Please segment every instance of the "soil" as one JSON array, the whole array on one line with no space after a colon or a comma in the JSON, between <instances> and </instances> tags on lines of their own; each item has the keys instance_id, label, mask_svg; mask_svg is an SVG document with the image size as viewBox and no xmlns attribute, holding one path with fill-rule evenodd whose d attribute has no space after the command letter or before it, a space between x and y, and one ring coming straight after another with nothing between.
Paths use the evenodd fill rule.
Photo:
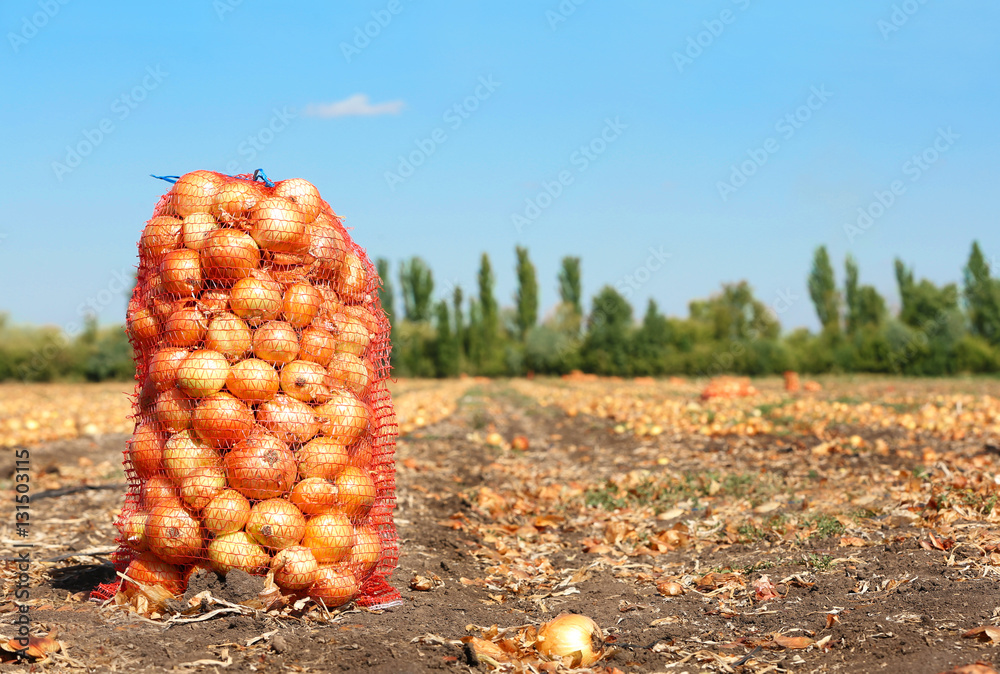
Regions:
<instances>
[{"instance_id":1,"label":"soil","mask_svg":"<svg viewBox=\"0 0 1000 674\"><path fill-rule=\"evenodd\" d=\"M95 583L115 578L107 557L114 544L113 518L122 498L120 473L89 481L92 488L33 501L31 513L35 538L31 619L39 634L55 629L65 648L53 664L96 672L339 672L487 671L457 640L483 627L539 624L566 610L594 618L616 642L618 652L600 664L626 672L787 671L935 673L968 663L997 660L995 647L960 636L1000 615L997 575L970 574L948 551L924 549L909 532L910 521L888 518L881 523L884 544L846 549L830 538L792 546L764 540L726 546L683 548L618 564L597 564L601 555L580 551L584 532L567 530L548 560L558 578L586 568L573 593L547 595L509 594L498 604L494 587L467 581L485 578L494 561L478 553L485 545L472 530L447 526L454 516L483 518L469 497L471 490L509 478L492 468L499 459L545 466L582 465L595 482L654 450L662 452L686 438L642 438L610 432L609 422L582 415L570 417L553 408L540 408L499 382L470 388L453 416L399 440L397 523L402 557L391 582L403 593L403 604L383 611L347 610L327 624L248 616L225 616L203 622L165 627L86 600ZM654 565L693 573L744 568L748 580L764 572L776 583L779 598L753 605L752 610L728 611L716 598L693 592L667 597L636 575ZM31 448L32 465L55 471L84 462L119 464L124 437L104 436ZM208 575L194 579L188 597L206 588L222 598L240 602L258 589L260 580L232 575L227 580ZM779 631L789 636L830 637L828 649L753 649L754 641ZM469 439L491 429L505 438L525 435L531 449L518 454ZM702 468L740 462L717 441L705 444ZM0 635L13 636L13 587L8 574L0 617ZM431 591L410 590L409 581L415 574L440 579ZM757 445L808 445L808 439L755 438ZM862 460L898 466L900 457L869 455ZM10 560L13 528L4 529L4 553ZM23 671L24 665L5 664L0 671ZM0 464L3 477L11 474L10 465ZM909 579L887 587L886 579Z\"/></svg>"}]
</instances>

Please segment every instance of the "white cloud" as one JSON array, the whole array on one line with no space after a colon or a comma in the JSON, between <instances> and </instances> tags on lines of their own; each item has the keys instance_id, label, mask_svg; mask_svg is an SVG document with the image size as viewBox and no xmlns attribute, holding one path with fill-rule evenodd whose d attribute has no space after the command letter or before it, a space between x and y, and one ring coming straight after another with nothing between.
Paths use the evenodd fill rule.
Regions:
<instances>
[{"instance_id":1,"label":"white cloud","mask_svg":"<svg viewBox=\"0 0 1000 674\"><path fill-rule=\"evenodd\" d=\"M359 93L351 96L341 101L319 104L311 104L306 107L305 114L309 116L328 118L352 116L371 116L389 114L399 114L405 103L401 100L390 101L374 104L370 102L368 95Z\"/></svg>"}]
</instances>

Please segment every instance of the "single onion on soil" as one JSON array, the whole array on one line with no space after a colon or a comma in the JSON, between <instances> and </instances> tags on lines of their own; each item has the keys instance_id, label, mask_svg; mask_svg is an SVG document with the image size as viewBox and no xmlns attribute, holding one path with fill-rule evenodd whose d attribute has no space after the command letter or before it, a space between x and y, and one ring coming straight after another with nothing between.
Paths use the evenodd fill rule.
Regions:
<instances>
[{"instance_id":1,"label":"single onion on soil","mask_svg":"<svg viewBox=\"0 0 1000 674\"><path fill-rule=\"evenodd\" d=\"M234 285L231 291L229 303L232 310L236 315L256 325L264 321L268 321L277 317L282 308L282 297L281 286L276 282L267 278L262 278L255 276L239 279Z\"/></svg>"},{"instance_id":2,"label":"single onion on soil","mask_svg":"<svg viewBox=\"0 0 1000 674\"><path fill-rule=\"evenodd\" d=\"M328 609L338 607L348 603L356 597L359 591L359 583L351 570L342 565L329 565L320 567L317 572L317 578L309 590L309 596L318 603L322 603Z\"/></svg>"},{"instance_id":3,"label":"single onion on soil","mask_svg":"<svg viewBox=\"0 0 1000 674\"><path fill-rule=\"evenodd\" d=\"M300 475L305 478L321 478L325 480L332 480L350 464L348 453L345 445L333 438L321 436L311 440L298 450L296 454Z\"/></svg>"},{"instance_id":4,"label":"single onion on soil","mask_svg":"<svg viewBox=\"0 0 1000 674\"><path fill-rule=\"evenodd\" d=\"M194 408L194 401L177 388L172 388L158 394L153 409L154 417L162 429L173 433L180 432L191 428Z\"/></svg>"},{"instance_id":5,"label":"single onion on soil","mask_svg":"<svg viewBox=\"0 0 1000 674\"><path fill-rule=\"evenodd\" d=\"M224 457L225 471L231 486L248 498L258 500L280 497L290 490L296 475L296 465L294 455L280 439L266 432L258 431L232 448Z\"/></svg>"},{"instance_id":6,"label":"single onion on soil","mask_svg":"<svg viewBox=\"0 0 1000 674\"><path fill-rule=\"evenodd\" d=\"M376 500L377 490L373 480L367 470L353 466L348 466L341 471L334 480L338 492L339 510L353 519L363 518L370 511Z\"/></svg>"},{"instance_id":7,"label":"single onion on soil","mask_svg":"<svg viewBox=\"0 0 1000 674\"><path fill-rule=\"evenodd\" d=\"M317 363L304 360L295 360L281 368L280 383L282 389L288 396L304 402L324 402L330 397L330 387L327 382L329 376L326 369Z\"/></svg>"},{"instance_id":8,"label":"single onion on soil","mask_svg":"<svg viewBox=\"0 0 1000 674\"><path fill-rule=\"evenodd\" d=\"M542 625L538 632L538 638L535 645L540 654L548 658L557 660L567 657L572 658L572 668L589 667L603 657L605 645L602 632L599 626L589 617L577 614L565 613Z\"/></svg>"},{"instance_id":9,"label":"single onion on soil","mask_svg":"<svg viewBox=\"0 0 1000 674\"><path fill-rule=\"evenodd\" d=\"M346 388L362 396L370 381L370 371L365 361L353 354L345 352L337 352L332 358L328 368L329 380L333 386Z\"/></svg>"},{"instance_id":10,"label":"single onion on soil","mask_svg":"<svg viewBox=\"0 0 1000 674\"><path fill-rule=\"evenodd\" d=\"M284 364L295 360L299 351L298 335L289 323L282 321L270 321L262 325L255 330L252 340L253 352L256 357L273 364Z\"/></svg>"},{"instance_id":11,"label":"single onion on soil","mask_svg":"<svg viewBox=\"0 0 1000 674\"><path fill-rule=\"evenodd\" d=\"M205 338L205 344L206 348L220 353L228 359L233 360L241 357L251 349L251 331L248 325L240 318L232 313L224 312L218 314L211 319L208 325Z\"/></svg>"},{"instance_id":12,"label":"single onion on soil","mask_svg":"<svg viewBox=\"0 0 1000 674\"><path fill-rule=\"evenodd\" d=\"M218 573L225 574L234 569L239 569L251 574L258 573L269 564L270 558L264 549L258 544L244 531L237 531L229 533L222 534L208 544L207 555L212 568Z\"/></svg>"},{"instance_id":13,"label":"single onion on soil","mask_svg":"<svg viewBox=\"0 0 1000 674\"><path fill-rule=\"evenodd\" d=\"M279 373L269 364L259 359L251 358L237 363L230 368L226 386L231 393L242 400L251 403L265 402L274 398L280 386Z\"/></svg>"},{"instance_id":14,"label":"single onion on soil","mask_svg":"<svg viewBox=\"0 0 1000 674\"><path fill-rule=\"evenodd\" d=\"M200 400L194 410L190 424L200 437L216 448L231 445L247 437L254 425L253 413L247 405L229 393L218 392Z\"/></svg>"},{"instance_id":15,"label":"single onion on soil","mask_svg":"<svg viewBox=\"0 0 1000 674\"><path fill-rule=\"evenodd\" d=\"M230 281L248 277L253 270L258 268L260 261L260 249L254 240L246 233L235 229L221 228L208 234L200 251L202 267L206 277L223 281Z\"/></svg>"},{"instance_id":16,"label":"single onion on soil","mask_svg":"<svg viewBox=\"0 0 1000 674\"><path fill-rule=\"evenodd\" d=\"M147 422L140 422L136 427L131 439L127 441L127 448L128 458L137 475L141 478L147 478L160 472L163 467L163 455L165 439L164 434L156 429L153 425Z\"/></svg>"},{"instance_id":17,"label":"single onion on soil","mask_svg":"<svg viewBox=\"0 0 1000 674\"><path fill-rule=\"evenodd\" d=\"M198 521L184 508L169 506L159 506L151 510L146 525L146 539L151 551L166 562L182 565L193 562L201 556L202 542L202 532Z\"/></svg>"},{"instance_id":18,"label":"single onion on soil","mask_svg":"<svg viewBox=\"0 0 1000 674\"><path fill-rule=\"evenodd\" d=\"M352 569L359 580L366 578L376 567L380 558L382 549L380 538L376 529L371 524L355 528L355 544L345 562L348 567Z\"/></svg>"},{"instance_id":19,"label":"single onion on soil","mask_svg":"<svg viewBox=\"0 0 1000 674\"><path fill-rule=\"evenodd\" d=\"M341 561L348 556L355 542L355 534L354 529L346 515L339 513L328 513L313 517L306 522L305 533L301 543L310 548L320 564L328 564Z\"/></svg>"},{"instance_id":20,"label":"single onion on soil","mask_svg":"<svg viewBox=\"0 0 1000 674\"><path fill-rule=\"evenodd\" d=\"M218 392L225 386L230 370L229 362L223 354L213 350L205 349L192 352L183 362L177 370L177 386L191 397L202 398Z\"/></svg>"},{"instance_id":21,"label":"single onion on soil","mask_svg":"<svg viewBox=\"0 0 1000 674\"><path fill-rule=\"evenodd\" d=\"M173 595L177 595L184 591L184 578L181 569L160 559L150 552L145 552L130 562L124 574L135 583L125 580L125 589L134 588L134 583L146 586L162 586Z\"/></svg>"},{"instance_id":22,"label":"single onion on soil","mask_svg":"<svg viewBox=\"0 0 1000 674\"><path fill-rule=\"evenodd\" d=\"M317 576L319 566L312 552L309 548L299 545L293 545L279 551L271 561L271 569L274 573L274 580L276 584L285 589L294 591L307 589L313 584Z\"/></svg>"},{"instance_id":23,"label":"single onion on soil","mask_svg":"<svg viewBox=\"0 0 1000 674\"><path fill-rule=\"evenodd\" d=\"M199 251L203 248L208 239L209 235L215 230L219 229L219 225L213 217L207 213L195 213L187 216L183 219L181 236L183 245L190 250Z\"/></svg>"},{"instance_id":24,"label":"single onion on soil","mask_svg":"<svg viewBox=\"0 0 1000 674\"><path fill-rule=\"evenodd\" d=\"M273 399L261 404L257 412L257 420L264 428L273 433L286 443L302 443L306 442L315 436L319 428L313 408L301 401L283 394L277 394Z\"/></svg>"},{"instance_id":25,"label":"single onion on soil","mask_svg":"<svg viewBox=\"0 0 1000 674\"><path fill-rule=\"evenodd\" d=\"M214 497L204 508L202 512L202 520L206 529L216 537L242 529L247 521L252 507L244 495L233 489L226 489Z\"/></svg>"},{"instance_id":26,"label":"single onion on soil","mask_svg":"<svg viewBox=\"0 0 1000 674\"><path fill-rule=\"evenodd\" d=\"M345 389L340 389L332 392L330 400L317 406L315 410L315 414L320 424L320 431L323 435L331 437L346 445L350 445L356 440L368 429L371 415L368 407L353 393Z\"/></svg>"},{"instance_id":27,"label":"single onion on soil","mask_svg":"<svg viewBox=\"0 0 1000 674\"><path fill-rule=\"evenodd\" d=\"M294 486L289 496L289 500L307 516L313 516L336 511L338 504L338 492L335 484L329 480L317 477L310 477L301 480Z\"/></svg>"},{"instance_id":28,"label":"single onion on soil","mask_svg":"<svg viewBox=\"0 0 1000 674\"><path fill-rule=\"evenodd\" d=\"M164 290L169 293L180 296L194 296L201 290L202 278L199 254L197 251L186 248L179 248L165 253L160 264L161 278Z\"/></svg>"},{"instance_id":29,"label":"single onion on soil","mask_svg":"<svg viewBox=\"0 0 1000 674\"><path fill-rule=\"evenodd\" d=\"M279 550L299 543L305 534L306 520L301 511L293 504L281 498L274 498L259 502L252 507L245 529L249 535L264 547Z\"/></svg>"},{"instance_id":30,"label":"single onion on soil","mask_svg":"<svg viewBox=\"0 0 1000 674\"><path fill-rule=\"evenodd\" d=\"M291 284L286 290L282 298L282 315L287 322L296 328L304 328L310 324L317 315L323 300L321 292L307 282L303 281Z\"/></svg>"}]
</instances>

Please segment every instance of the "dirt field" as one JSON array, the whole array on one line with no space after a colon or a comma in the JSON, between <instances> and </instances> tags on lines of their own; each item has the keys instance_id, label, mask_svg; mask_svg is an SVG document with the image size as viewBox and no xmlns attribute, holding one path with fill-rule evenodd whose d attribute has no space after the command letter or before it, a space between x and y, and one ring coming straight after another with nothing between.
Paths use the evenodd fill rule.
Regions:
<instances>
[{"instance_id":1,"label":"dirt field","mask_svg":"<svg viewBox=\"0 0 1000 674\"><path fill-rule=\"evenodd\" d=\"M36 634L54 633L64 647L35 668L141 672L282 672L565 671L533 655L530 629L566 610L595 618L609 639L608 656L596 666L610 672L942 672L965 664L999 662L1000 618L1000 383L985 380L911 381L866 378L822 381L820 392L788 394L777 381L754 382L758 394L733 400L700 401L701 382L452 381L402 383L395 390L406 435L398 442L398 525L402 555L393 583L402 591L404 604L379 613L351 608L329 622L280 620L264 614L232 616L170 627L87 601L89 589L115 575L106 560L114 545L113 520L123 492L120 463L124 434L83 435L29 446L34 484L30 615ZM7 514L1 533L5 568L0 636L15 636L17 570L13 521L13 447L0 460ZM213 590L238 602L256 592L234 583ZM492 639L495 651L464 643L469 637ZM423 578L430 591L409 589L415 576ZM1 664L0 671L23 671L25 665Z\"/></svg>"}]
</instances>

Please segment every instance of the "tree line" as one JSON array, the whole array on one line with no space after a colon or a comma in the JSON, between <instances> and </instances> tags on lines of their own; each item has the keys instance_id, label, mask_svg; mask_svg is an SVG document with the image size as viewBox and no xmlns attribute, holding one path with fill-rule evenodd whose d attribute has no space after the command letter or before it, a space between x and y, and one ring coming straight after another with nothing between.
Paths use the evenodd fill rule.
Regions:
<instances>
[{"instance_id":1,"label":"tree line","mask_svg":"<svg viewBox=\"0 0 1000 674\"><path fill-rule=\"evenodd\" d=\"M467 296L460 286L451 287L436 302L433 272L419 256L401 262L394 274L389 261L381 257L375 262L381 279L380 300L392 323L394 376L449 377L461 375L518 376L528 373L563 374L577 369L603 375L636 376L740 374L758 376L796 370L804 373L861 372L924 375L1000 372L1000 285L978 243L974 242L959 284L934 285L897 258L894 269L901 304L894 313L875 287L861 283L859 265L848 255L840 285L826 247L816 249L806 287L822 328L816 333L803 328L783 334L777 315L785 307L769 306L756 297L747 282L725 283L715 295L688 303L688 317L665 316L652 298L639 318L623 293L609 284L600 289L586 308L582 292L582 266L580 257L563 257L556 280L560 302L543 318L539 317L539 281L527 248L516 247L516 292L511 306L501 305L495 294L496 277L488 254L481 255L474 292ZM55 327L15 325L0 312L0 379L29 381L130 379L133 375L132 352L122 325L100 328L92 317L78 334L69 335Z\"/></svg>"}]
</instances>

